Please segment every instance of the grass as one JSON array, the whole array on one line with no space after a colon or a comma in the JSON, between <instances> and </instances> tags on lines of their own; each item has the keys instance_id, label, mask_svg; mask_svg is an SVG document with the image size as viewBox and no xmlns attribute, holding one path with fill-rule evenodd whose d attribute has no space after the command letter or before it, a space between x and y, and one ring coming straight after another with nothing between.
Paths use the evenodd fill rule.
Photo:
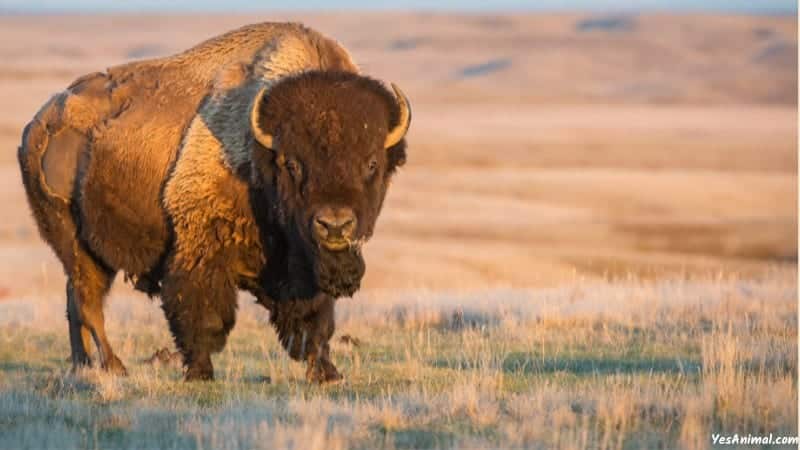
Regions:
<instances>
[{"instance_id":1,"label":"grass","mask_svg":"<svg viewBox=\"0 0 800 450\"><path fill-rule=\"evenodd\" d=\"M267 323L267 313L243 298L238 322L225 351L215 357L217 382L193 384L182 383L180 369L143 362L158 348L171 343L160 308L143 298L111 298L107 313L111 337L131 376L117 379L93 368L70 375L65 321L61 298L14 299L0 304L0 448L158 448L162 449L271 448L320 449L357 448L450 448L454 447L603 449L711 447L711 432L797 435L797 286L794 266L754 279L723 276L699 279L589 281L578 279L568 287L537 290L497 289L474 293L412 291L400 294L373 292L340 302L333 358L348 380L344 384L321 387L305 383L303 366L288 359ZM359 339L359 346L341 340L343 334Z\"/></svg>"}]
</instances>

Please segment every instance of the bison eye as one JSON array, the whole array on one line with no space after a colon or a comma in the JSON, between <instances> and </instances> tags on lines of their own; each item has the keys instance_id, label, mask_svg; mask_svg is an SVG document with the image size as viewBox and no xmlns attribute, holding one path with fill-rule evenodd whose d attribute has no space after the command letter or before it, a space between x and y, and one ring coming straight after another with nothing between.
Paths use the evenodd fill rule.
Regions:
<instances>
[{"instance_id":1,"label":"bison eye","mask_svg":"<svg viewBox=\"0 0 800 450\"><path fill-rule=\"evenodd\" d=\"M295 180L301 180L302 170L301 165L296 160L292 159L287 159L285 163L285 167L290 174Z\"/></svg>"},{"instance_id":2,"label":"bison eye","mask_svg":"<svg viewBox=\"0 0 800 450\"><path fill-rule=\"evenodd\" d=\"M368 175L373 175L376 171L378 167L378 163L377 159L374 158L369 162L368 167Z\"/></svg>"}]
</instances>

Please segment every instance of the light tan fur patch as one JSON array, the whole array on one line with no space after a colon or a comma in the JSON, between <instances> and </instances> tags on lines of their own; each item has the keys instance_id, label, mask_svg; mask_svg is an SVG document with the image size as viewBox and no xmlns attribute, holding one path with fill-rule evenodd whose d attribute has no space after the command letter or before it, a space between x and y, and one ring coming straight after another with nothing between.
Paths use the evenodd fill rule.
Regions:
<instances>
[{"instance_id":1,"label":"light tan fur patch","mask_svg":"<svg viewBox=\"0 0 800 450\"><path fill-rule=\"evenodd\" d=\"M250 212L247 182L234 176L223 161L221 152L222 144L209 129L201 117L196 117L187 132L187 139L172 177L165 188L164 197L165 206L172 216L176 239L175 244L176 264L186 271L193 271L195 266L202 265L207 258L213 258L219 249L240 246L252 248L260 246L258 230ZM242 272L256 273L259 267L241 267Z\"/></svg>"}]
</instances>

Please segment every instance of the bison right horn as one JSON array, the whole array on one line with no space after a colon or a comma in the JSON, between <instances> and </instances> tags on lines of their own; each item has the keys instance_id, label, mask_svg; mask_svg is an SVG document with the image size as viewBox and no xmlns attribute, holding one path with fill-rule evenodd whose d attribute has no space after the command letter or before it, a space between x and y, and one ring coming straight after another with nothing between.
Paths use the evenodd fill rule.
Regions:
<instances>
[{"instance_id":1,"label":"bison right horn","mask_svg":"<svg viewBox=\"0 0 800 450\"><path fill-rule=\"evenodd\" d=\"M255 99L253 107L251 111L250 118L252 132L256 140L264 147L268 149L273 149L273 139L272 135L265 133L259 125L259 117L262 103L264 99L266 91L266 87L263 87L258 93Z\"/></svg>"},{"instance_id":2,"label":"bison right horn","mask_svg":"<svg viewBox=\"0 0 800 450\"><path fill-rule=\"evenodd\" d=\"M409 128L411 120L411 111L409 102L407 98L397 85L393 83L391 85L396 96L400 112L398 124L387 134L384 144L384 148L388 149L398 143L403 139Z\"/></svg>"}]
</instances>

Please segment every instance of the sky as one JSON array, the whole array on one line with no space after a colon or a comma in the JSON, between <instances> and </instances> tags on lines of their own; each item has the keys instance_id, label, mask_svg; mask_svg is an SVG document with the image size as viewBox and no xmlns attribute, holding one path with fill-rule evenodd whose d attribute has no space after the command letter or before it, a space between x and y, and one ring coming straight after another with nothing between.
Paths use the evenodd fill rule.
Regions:
<instances>
[{"instance_id":1,"label":"sky","mask_svg":"<svg viewBox=\"0 0 800 450\"><path fill-rule=\"evenodd\" d=\"M356 9L447 10L496 11L559 11L568 10L625 12L630 11L703 11L776 14L797 14L797 0L498 0L494 1L480 0L342 0L335 1L317 0L215 0L7 0L0 0L0 11L37 12L70 11L77 12L128 11L227 11L312 9L317 10Z\"/></svg>"}]
</instances>

